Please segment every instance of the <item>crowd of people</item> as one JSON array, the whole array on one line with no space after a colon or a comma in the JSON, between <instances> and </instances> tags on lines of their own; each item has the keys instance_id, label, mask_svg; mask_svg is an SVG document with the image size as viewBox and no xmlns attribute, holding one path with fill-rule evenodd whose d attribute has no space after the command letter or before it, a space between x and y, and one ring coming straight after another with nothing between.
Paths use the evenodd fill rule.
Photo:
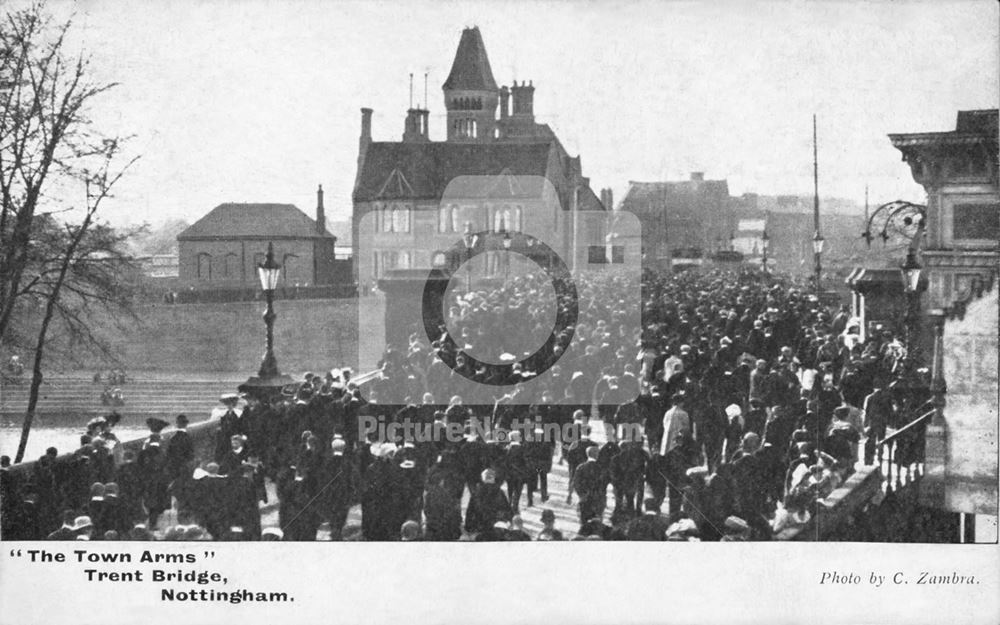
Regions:
<instances>
[{"instance_id":1,"label":"crowd of people","mask_svg":"<svg viewBox=\"0 0 1000 625\"><path fill-rule=\"evenodd\" d=\"M3 463L3 536L12 539L115 539L316 540L323 525L335 541L359 534L345 531L349 510L359 504L363 540L560 540L565 538L614 540L768 540L783 529L807 523L819 504L863 463L877 462L877 443L926 400L916 384L899 381L917 374L900 341L890 331L872 327L864 341L845 307L832 312L796 284L760 275L707 272L663 276L647 273L638 285L614 276L576 278L576 296L582 300L576 325L553 335L548 354L522 361L477 395L458 395L470 380L500 375L487 364L464 372L461 349L451 354L457 367L448 367L442 349L498 348L517 360L533 348L512 338L519 328L535 328L563 317L571 301L539 302L537 277L523 275L448 304L448 326L432 341L417 327L403 343L388 345L376 379L359 385L348 368L312 375L272 396L225 394L209 446L198 443L182 414L168 433L166 421L152 419L141 449L124 450L113 433L117 415L91 420L78 450L62 457L52 448L26 472L12 472L6 456ZM556 462L566 465L579 524L572 533L556 529L547 480ZM540 505L543 528L533 537L524 528L521 510ZM263 503L277 504L278 528L261 527ZM160 526L166 510L176 510L176 523ZM527 398L518 382L539 380ZM641 307L641 325L628 326L636 306ZM424 428L385 429L388 423L419 425ZM464 436L443 436L457 426ZM269 502L269 482L278 502Z\"/></svg>"}]
</instances>

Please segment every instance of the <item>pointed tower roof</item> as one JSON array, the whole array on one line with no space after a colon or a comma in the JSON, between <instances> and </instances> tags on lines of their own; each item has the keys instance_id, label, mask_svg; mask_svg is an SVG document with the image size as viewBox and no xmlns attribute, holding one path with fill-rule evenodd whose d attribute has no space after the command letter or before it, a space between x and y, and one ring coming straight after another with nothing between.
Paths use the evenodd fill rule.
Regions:
<instances>
[{"instance_id":1,"label":"pointed tower roof","mask_svg":"<svg viewBox=\"0 0 1000 625\"><path fill-rule=\"evenodd\" d=\"M478 27L472 27L463 30L451 71L443 86L444 90L485 90L496 91L498 87L493 76L483 40Z\"/></svg>"}]
</instances>

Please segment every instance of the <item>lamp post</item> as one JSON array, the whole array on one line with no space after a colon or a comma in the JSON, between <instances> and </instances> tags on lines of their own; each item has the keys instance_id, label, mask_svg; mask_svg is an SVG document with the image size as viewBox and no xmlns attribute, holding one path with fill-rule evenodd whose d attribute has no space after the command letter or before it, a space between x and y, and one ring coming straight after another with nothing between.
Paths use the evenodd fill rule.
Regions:
<instances>
[{"instance_id":1,"label":"lamp post","mask_svg":"<svg viewBox=\"0 0 1000 625\"><path fill-rule=\"evenodd\" d=\"M269 242L267 254L264 263L258 265L258 275L262 289L265 295L266 307L263 317L266 328L266 349L257 376L249 378L240 388L255 389L278 388L292 382L291 378L279 372L273 347L274 341L273 328L276 317L273 306L274 293L280 276L282 266L274 260L273 243Z\"/></svg>"},{"instance_id":2,"label":"lamp post","mask_svg":"<svg viewBox=\"0 0 1000 625\"><path fill-rule=\"evenodd\" d=\"M916 257L915 249L911 246L908 250L906 260L900 269L906 298L906 314L904 320L905 339L907 352L906 359L910 362L913 349L914 326L917 318L917 313L916 309L922 268Z\"/></svg>"},{"instance_id":3,"label":"lamp post","mask_svg":"<svg viewBox=\"0 0 1000 625\"><path fill-rule=\"evenodd\" d=\"M765 274L769 273L768 264L768 251L770 243L770 238L765 228L762 234L761 241L762 239L762 270Z\"/></svg>"},{"instance_id":4,"label":"lamp post","mask_svg":"<svg viewBox=\"0 0 1000 625\"><path fill-rule=\"evenodd\" d=\"M472 250L475 244L477 238L473 233L471 222L465 222L464 228L464 232L462 237L463 243L466 249L466 263L471 259ZM471 271L472 269L471 265L467 269L467 293L471 292Z\"/></svg>"},{"instance_id":5,"label":"lamp post","mask_svg":"<svg viewBox=\"0 0 1000 625\"><path fill-rule=\"evenodd\" d=\"M505 227L501 227L502 239L502 245L505 252L505 279L504 283L506 284L509 279L510 256L509 252L513 244L513 240L510 234Z\"/></svg>"},{"instance_id":6,"label":"lamp post","mask_svg":"<svg viewBox=\"0 0 1000 625\"><path fill-rule=\"evenodd\" d=\"M824 246L825 240L817 229L812 240L814 254L815 274L815 285L817 296L821 291L821 256Z\"/></svg>"},{"instance_id":7,"label":"lamp post","mask_svg":"<svg viewBox=\"0 0 1000 625\"><path fill-rule=\"evenodd\" d=\"M813 137L814 159L813 163L814 185L814 232L813 243L815 274L815 285L817 297L821 290L821 255L823 248L824 240L820 232L820 214L818 188L818 159L817 136L817 127L816 116L814 113L813 118Z\"/></svg>"}]
</instances>

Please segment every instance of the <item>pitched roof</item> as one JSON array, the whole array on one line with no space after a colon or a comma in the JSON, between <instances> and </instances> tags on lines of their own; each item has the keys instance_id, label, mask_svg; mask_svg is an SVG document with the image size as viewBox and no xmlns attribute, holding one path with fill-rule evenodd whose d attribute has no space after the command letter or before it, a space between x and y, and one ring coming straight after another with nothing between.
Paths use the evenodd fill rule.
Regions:
<instances>
[{"instance_id":1,"label":"pitched roof","mask_svg":"<svg viewBox=\"0 0 1000 625\"><path fill-rule=\"evenodd\" d=\"M726 180L712 180L694 181L690 180L674 182L640 182L630 181L630 186L621 206L635 214L658 213L669 208L674 213L693 213L712 203L728 203L729 199L728 185Z\"/></svg>"},{"instance_id":2,"label":"pitched roof","mask_svg":"<svg viewBox=\"0 0 1000 625\"><path fill-rule=\"evenodd\" d=\"M478 27L472 27L463 30L454 61L449 76L443 85L443 89L468 90L485 90L496 91L498 88L493 76L483 40Z\"/></svg>"},{"instance_id":3,"label":"pitched roof","mask_svg":"<svg viewBox=\"0 0 1000 625\"><path fill-rule=\"evenodd\" d=\"M369 201L383 199L440 199L453 179L463 176L503 175L518 176L545 176L549 174L549 162L553 141L538 143L511 143L473 144L442 142L417 143L375 142L368 147L354 193L354 201ZM552 180L558 189L560 180Z\"/></svg>"},{"instance_id":4,"label":"pitched roof","mask_svg":"<svg viewBox=\"0 0 1000 625\"><path fill-rule=\"evenodd\" d=\"M178 240L252 238L311 238L332 237L331 233L320 234L316 232L316 222L293 204L251 203L224 203L214 208L206 215L176 236Z\"/></svg>"}]
</instances>

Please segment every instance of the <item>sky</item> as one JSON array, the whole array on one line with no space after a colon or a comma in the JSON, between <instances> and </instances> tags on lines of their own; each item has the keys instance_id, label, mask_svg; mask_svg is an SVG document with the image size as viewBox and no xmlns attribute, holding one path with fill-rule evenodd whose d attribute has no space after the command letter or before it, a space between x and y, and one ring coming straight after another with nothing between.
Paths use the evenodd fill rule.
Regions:
<instances>
[{"instance_id":1,"label":"sky","mask_svg":"<svg viewBox=\"0 0 1000 625\"><path fill-rule=\"evenodd\" d=\"M312 213L317 183L324 185L328 219L349 218L362 106L374 108L374 140L400 141L410 96L409 73L414 73L414 103L425 104L423 74L427 72L431 139L445 138L442 87L464 26L479 25L498 84L531 79L535 87L535 119L551 125L569 152L579 156L595 190L610 186L620 201L630 181L677 180L702 170L708 179L728 179L731 193L812 194L812 114L818 115L819 194L862 201L868 184L873 205L898 198L922 202L926 197L887 138L887 133L952 130L957 110L998 107L998 3L991 1L937 2L476 2L363 2L191 0L49 2L57 16L76 15L76 39L92 56L97 79L120 83L93 110L93 119L106 132L133 136L129 149L141 156L104 210L112 223L158 223L177 218L194 221L222 202L288 202Z\"/></svg>"}]
</instances>

